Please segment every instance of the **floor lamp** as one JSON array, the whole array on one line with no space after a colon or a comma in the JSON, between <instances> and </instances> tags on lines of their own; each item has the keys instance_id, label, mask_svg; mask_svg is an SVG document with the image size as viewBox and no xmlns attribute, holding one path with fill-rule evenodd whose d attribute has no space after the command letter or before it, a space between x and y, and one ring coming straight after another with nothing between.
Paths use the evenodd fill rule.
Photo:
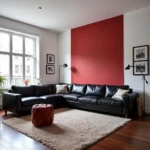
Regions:
<instances>
[{"instance_id":1,"label":"floor lamp","mask_svg":"<svg viewBox=\"0 0 150 150\"><path fill-rule=\"evenodd\" d=\"M136 66L131 66L129 65L124 69L128 70L132 67L134 70L135 67L139 68L137 69L142 73L140 74L144 77L142 77L143 81L143 94L144 108L144 114L145 112L145 83L148 84L148 82L145 77L145 76L140 68L141 67Z\"/></svg>"},{"instance_id":2,"label":"floor lamp","mask_svg":"<svg viewBox=\"0 0 150 150\"><path fill-rule=\"evenodd\" d=\"M66 68L69 66L66 64L62 64L64 65L60 65L59 68L59 84L60 82L60 75L61 67Z\"/></svg>"}]
</instances>

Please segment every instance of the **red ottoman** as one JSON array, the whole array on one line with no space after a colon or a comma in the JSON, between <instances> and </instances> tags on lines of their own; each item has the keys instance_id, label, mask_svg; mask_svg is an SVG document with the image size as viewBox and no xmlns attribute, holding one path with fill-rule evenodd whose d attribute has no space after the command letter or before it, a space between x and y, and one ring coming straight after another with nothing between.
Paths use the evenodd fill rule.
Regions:
<instances>
[{"instance_id":1,"label":"red ottoman","mask_svg":"<svg viewBox=\"0 0 150 150\"><path fill-rule=\"evenodd\" d=\"M54 110L52 105L48 104L37 104L33 106L32 109L31 116L32 122L35 127L39 127L48 126L52 124L53 123L54 115Z\"/></svg>"}]
</instances>

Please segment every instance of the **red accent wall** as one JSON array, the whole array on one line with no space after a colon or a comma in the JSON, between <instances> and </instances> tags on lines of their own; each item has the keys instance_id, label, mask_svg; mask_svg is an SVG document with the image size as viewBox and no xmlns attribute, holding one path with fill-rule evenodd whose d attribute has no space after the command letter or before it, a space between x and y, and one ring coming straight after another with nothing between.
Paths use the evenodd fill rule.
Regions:
<instances>
[{"instance_id":1,"label":"red accent wall","mask_svg":"<svg viewBox=\"0 0 150 150\"><path fill-rule=\"evenodd\" d=\"M71 30L71 55L72 75L71 73L72 79L72 83L87 84L101 84L120 85L124 84L123 57L123 16L120 16L113 18L91 24L77 28Z\"/></svg>"}]
</instances>

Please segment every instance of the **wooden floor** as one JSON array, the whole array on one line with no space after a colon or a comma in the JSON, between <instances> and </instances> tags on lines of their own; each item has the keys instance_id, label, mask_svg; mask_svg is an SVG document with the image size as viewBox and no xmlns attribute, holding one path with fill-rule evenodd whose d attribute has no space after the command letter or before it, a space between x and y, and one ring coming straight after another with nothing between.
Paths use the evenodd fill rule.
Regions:
<instances>
[{"instance_id":1,"label":"wooden floor","mask_svg":"<svg viewBox=\"0 0 150 150\"><path fill-rule=\"evenodd\" d=\"M145 116L141 118L138 118L129 123L114 133L110 135L102 140L98 142L89 148L87 149L90 150L150 150L150 116ZM2 124L2 119L7 119L13 117L10 113L6 118L3 111L0 111L0 150L50 150L50 149L36 141L12 129Z\"/></svg>"}]
</instances>

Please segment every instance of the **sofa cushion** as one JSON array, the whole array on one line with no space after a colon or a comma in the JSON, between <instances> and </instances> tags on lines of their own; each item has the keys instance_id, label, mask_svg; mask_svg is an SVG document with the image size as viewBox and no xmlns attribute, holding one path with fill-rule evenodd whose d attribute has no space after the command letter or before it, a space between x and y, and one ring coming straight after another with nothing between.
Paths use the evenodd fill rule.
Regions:
<instances>
[{"instance_id":1,"label":"sofa cushion","mask_svg":"<svg viewBox=\"0 0 150 150\"><path fill-rule=\"evenodd\" d=\"M120 86L113 86L107 85L106 88L106 92L105 97L112 97L118 90L119 89L128 90L129 88L129 86L128 85Z\"/></svg>"},{"instance_id":2,"label":"sofa cushion","mask_svg":"<svg viewBox=\"0 0 150 150\"><path fill-rule=\"evenodd\" d=\"M50 86L51 90L51 94L55 94L56 92L56 84L51 84ZM72 84L67 84L67 89L70 94L72 89Z\"/></svg>"},{"instance_id":3,"label":"sofa cushion","mask_svg":"<svg viewBox=\"0 0 150 150\"><path fill-rule=\"evenodd\" d=\"M105 86L101 85L87 85L86 91L85 95L90 96L94 96L105 97Z\"/></svg>"},{"instance_id":4,"label":"sofa cushion","mask_svg":"<svg viewBox=\"0 0 150 150\"><path fill-rule=\"evenodd\" d=\"M120 89L115 93L116 94L112 96L112 99L121 100L123 100L123 97L124 95L129 93L129 90L124 90Z\"/></svg>"},{"instance_id":5,"label":"sofa cushion","mask_svg":"<svg viewBox=\"0 0 150 150\"><path fill-rule=\"evenodd\" d=\"M63 95L64 99L68 101L77 101L80 96L81 98L81 95L77 94L69 94L67 95Z\"/></svg>"},{"instance_id":6,"label":"sofa cushion","mask_svg":"<svg viewBox=\"0 0 150 150\"><path fill-rule=\"evenodd\" d=\"M22 97L36 96L35 95L35 94L33 86L12 86L11 89L12 89L12 93L17 93L22 95Z\"/></svg>"},{"instance_id":7,"label":"sofa cushion","mask_svg":"<svg viewBox=\"0 0 150 150\"><path fill-rule=\"evenodd\" d=\"M47 95L44 95L39 97L45 100L51 100L54 99L52 100L58 99L62 99L63 97L59 95L55 94L51 94Z\"/></svg>"},{"instance_id":8,"label":"sofa cushion","mask_svg":"<svg viewBox=\"0 0 150 150\"><path fill-rule=\"evenodd\" d=\"M106 97L98 100L98 105L102 105L116 107L123 107L123 100L115 100L109 97Z\"/></svg>"},{"instance_id":9,"label":"sofa cushion","mask_svg":"<svg viewBox=\"0 0 150 150\"><path fill-rule=\"evenodd\" d=\"M43 85L37 86L38 85L34 86L34 89L37 97L38 96L47 95L51 93L51 90L50 85Z\"/></svg>"},{"instance_id":10,"label":"sofa cushion","mask_svg":"<svg viewBox=\"0 0 150 150\"><path fill-rule=\"evenodd\" d=\"M55 94L56 92L56 84L50 84L51 94Z\"/></svg>"},{"instance_id":11,"label":"sofa cushion","mask_svg":"<svg viewBox=\"0 0 150 150\"><path fill-rule=\"evenodd\" d=\"M61 85L56 85L56 91L57 89L56 93L59 94L64 94L62 93L66 94L65 93L69 94L68 90L68 86L65 84Z\"/></svg>"},{"instance_id":12,"label":"sofa cushion","mask_svg":"<svg viewBox=\"0 0 150 150\"><path fill-rule=\"evenodd\" d=\"M78 100L79 102L91 104L97 104L98 99L100 99L100 97L94 96L82 96L84 97L79 97Z\"/></svg>"},{"instance_id":13,"label":"sofa cushion","mask_svg":"<svg viewBox=\"0 0 150 150\"><path fill-rule=\"evenodd\" d=\"M39 97L44 99L44 103L47 104L51 104L55 107L54 108L64 107L66 103L66 102L63 97L64 96L62 96L58 94L49 94L51 95L47 95L41 96Z\"/></svg>"},{"instance_id":14,"label":"sofa cushion","mask_svg":"<svg viewBox=\"0 0 150 150\"><path fill-rule=\"evenodd\" d=\"M67 84L69 94L70 93L72 92L72 86L74 85L70 84Z\"/></svg>"},{"instance_id":15,"label":"sofa cushion","mask_svg":"<svg viewBox=\"0 0 150 150\"><path fill-rule=\"evenodd\" d=\"M74 84L73 83L71 94L74 94L85 95L85 93L86 85Z\"/></svg>"},{"instance_id":16,"label":"sofa cushion","mask_svg":"<svg viewBox=\"0 0 150 150\"><path fill-rule=\"evenodd\" d=\"M22 105L25 106L31 106L31 105L44 103L44 99L37 97L25 97L21 99Z\"/></svg>"}]
</instances>

